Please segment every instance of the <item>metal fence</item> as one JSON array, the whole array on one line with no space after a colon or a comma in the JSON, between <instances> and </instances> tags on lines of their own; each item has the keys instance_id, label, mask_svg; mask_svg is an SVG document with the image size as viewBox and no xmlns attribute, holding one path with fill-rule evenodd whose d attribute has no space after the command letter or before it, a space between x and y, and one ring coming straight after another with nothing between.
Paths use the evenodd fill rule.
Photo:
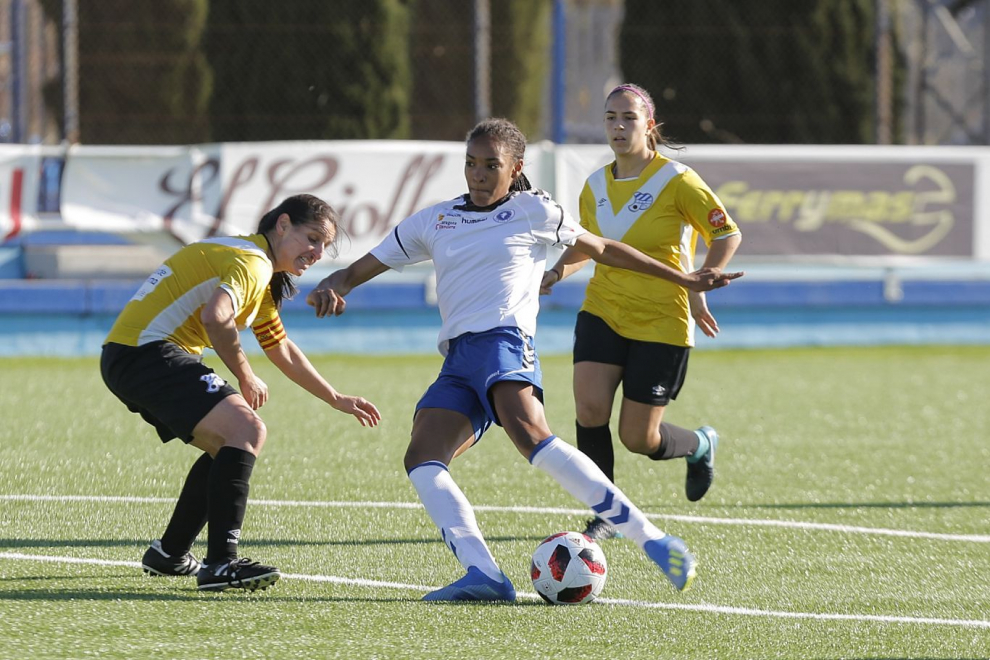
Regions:
<instances>
[{"instance_id":1,"label":"metal fence","mask_svg":"<svg viewBox=\"0 0 990 660\"><path fill-rule=\"evenodd\" d=\"M130 102L130 114L105 116L119 143L168 144L214 140L324 139L343 126L379 137L397 137L386 130L404 125L404 138L458 140L479 114L528 113L528 137L563 142L598 142L601 138L601 111L604 92L623 78L618 42L625 11L624 0L534 0L516 4L532 14L531 33L511 33L499 19L515 0L395 0L396 12L406 12L405 18L382 14L379 25L317 24L257 24L244 27L244 42L260 45L234 77L218 78L210 71L210 45L229 38L234 25L209 21L189 27L196 43L180 40L141 49L142 26L129 19L129 8L157 0L0 0L0 142L53 144L76 141L79 128L78 96L96 87L117 85L113 96ZM890 140L891 105L898 107L902 129L892 139L910 144L990 144L990 0L874 0L878 59L873 102L878 143ZM409 101L401 116L372 119L347 105L361 95L361 80L392 75L392 71L376 71L374 63L330 77L331 84L306 85L306 67L282 83L307 87L302 95L280 99L279 89L272 89L272 109L239 103L240 84L262 78L258 73L291 48L305 48L315 66L332 55L331 40L383 37L397 25L404 25L409 35L405 65L412 67ZM153 96L138 94L131 100L121 83L129 77L175 87L182 102L169 106ZM237 6L295 7L310 6L336 7L345 19L352 0L285 0L239 0ZM74 21L76 2L114 6L115 20L87 26ZM206 112L205 92L224 99L222 120L235 129L220 134L195 112ZM116 55L81 62L73 58L79 39L107 43ZM520 93L509 88L516 73L543 81L509 108L504 101ZM539 37L547 43L526 60L510 59L518 42ZM903 63L904 80L895 97L887 75L893 59ZM799 46L800 33L779 33L782 55ZM764 108L735 108L756 123L770 121ZM719 133L717 126L703 137L710 142L739 141L737 136ZM329 129L319 121L320 114L333 111L339 118ZM780 85L768 68L765 80L753 80L752 85ZM277 114L279 102L294 104L296 115ZM223 5L228 16L235 0L211 0L207 7ZM188 15L161 16L163 23L188 21ZM662 112L665 89L653 90ZM886 60L881 57L889 43L898 49ZM51 17L55 6L65 21ZM124 57L129 42L136 50ZM171 65L156 70L154 63Z\"/></svg>"}]
</instances>

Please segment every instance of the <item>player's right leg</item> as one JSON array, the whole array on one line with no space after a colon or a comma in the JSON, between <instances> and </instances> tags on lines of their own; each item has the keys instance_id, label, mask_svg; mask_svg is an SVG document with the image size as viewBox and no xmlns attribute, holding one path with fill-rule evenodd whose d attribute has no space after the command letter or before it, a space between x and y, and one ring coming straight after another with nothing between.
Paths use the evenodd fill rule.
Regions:
<instances>
[{"instance_id":1,"label":"player's right leg","mask_svg":"<svg viewBox=\"0 0 990 660\"><path fill-rule=\"evenodd\" d=\"M199 590L221 591L231 588L254 590L267 588L281 577L278 568L238 557L238 548L249 492L249 482L257 457L266 439L267 430L263 422L238 393L218 403L195 427L191 444L214 456L209 478L208 493L208 551L197 577Z\"/></svg>"},{"instance_id":2,"label":"player's right leg","mask_svg":"<svg viewBox=\"0 0 990 660\"><path fill-rule=\"evenodd\" d=\"M483 537L470 503L451 476L447 467L452 459L474 443L480 434L475 422L466 414L449 409L420 406L416 414L410 443L404 462L408 476L427 512L440 532L441 538L467 572L463 577L447 586L426 594L422 599L429 601L513 601L516 594L511 582L498 566ZM457 405L458 395L452 391L441 397L446 405ZM439 393L434 386L420 403L428 406Z\"/></svg>"},{"instance_id":3,"label":"player's right leg","mask_svg":"<svg viewBox=\"0 0 990 660\"><path fill-rule=\"evenodd\" d=\"M602 471L609 480L614 482L614 450L612 436L609 425L614 397L622 376L622 366L594 361L582 360L575 362L573 372L573 387L576 415L576 437L578 449L587 455ZM614 526L596 515L587 521L584 534L599 542L621 536ZM574 359L578 359L578 347L576 343Z\"/></svg>"},{"instance_id":4,"label":"player's right leg","mask_svg":"<svg viewBox=\"0 0 990 660\"><path fill-rule=\"evenodd\" d=\"M573 388L576 416L576 439L578 449L587 455L602 471L609 480L614 482L614 451L612 435L609 425L616 391L622 379L623 365L627 362L630 342L616 333L598 316L582 311L576 320L573 354ZM615 527L597 515L588 521L583 533L599 542L621 535Z\"/></svg>"}]
</instances>

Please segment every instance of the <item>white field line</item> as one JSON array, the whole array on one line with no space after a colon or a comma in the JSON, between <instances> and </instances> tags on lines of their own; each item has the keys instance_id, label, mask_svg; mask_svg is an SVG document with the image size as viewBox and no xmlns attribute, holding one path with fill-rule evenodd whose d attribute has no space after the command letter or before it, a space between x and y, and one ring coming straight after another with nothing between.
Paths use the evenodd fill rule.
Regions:
<instances>
[{"instance_id":1,"label":"white field line","mask_svg":"<svg viewBox=\"0 0 990 660\"><path fill-rule=\"evenodd\" d=\"M792 612L700 604L661 603L623 599L600 598L595 602L607 605L654 609L685 611L727 615L791 619L909 624L985 629L990 629L990 621L920 617ZM426 592L438 588L432 586L319 575L297 574L283 574L283 577L293 580L328 583L361 587L382 588L421 592ZM10 552L0 552L0 559L70 564L81 564L124 567L138 569L142 566L140 562L37 555ZM538 601L539 595L529 592L519 592L518 597Z\"/></svg>"},{"instance_id":2,"label":"white field line","mask_svg":"<svg viewBox=\"0 0 990 660\"><path fill-rule=\"evenodd\" d=\"M765 519L725 518L648 513L647 518L712 525L759 526L836 532L850 534L858 534L977 543L990 543L990 535L956 534L868 527L823 523ZM0 494L0 501L34 501L174 504L175 500L170 498L113 496ZM419 503L397 502L320 501L276 500L250 500L251 506L334 508L363 508L419 509L423 506ZM524 513L582 516L588 515L588 509L579 509L544 507L498 506L476 505L474 509L479 512Z\"/></svg>"}]
</instances>

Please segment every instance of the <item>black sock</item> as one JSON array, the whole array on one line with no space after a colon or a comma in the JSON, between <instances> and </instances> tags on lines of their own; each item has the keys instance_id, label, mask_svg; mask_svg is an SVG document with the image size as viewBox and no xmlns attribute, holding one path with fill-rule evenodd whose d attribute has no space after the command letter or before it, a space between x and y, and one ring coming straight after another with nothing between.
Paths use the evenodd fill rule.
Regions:
<instances>
[{"instance_id":1,"label":"black sock","mask_svg":"<svg viewBox=\"0 0 990 660\"><path fill-rule=\"evenodd\" d=\"M666 460L693 455L697 451L700 441L695 431L682 428L662 421L660 426L661 444L659 449L654 453L648 456L653 460Z\"/></svg>"},{"instance_id":2,"label":"black sock","mask_svg":"<svg viewBox=\"0 0 990 660\"><path fill-rule=\"evenodd\" d=\"M209 518L207 563L232 560L237 558L241 526L244 518L249 489L249 481L256 459L253 454L234 447L225 446L218 451L214 459L209 479Z\"/></svg>"},{"instance_id":3,"label":"black sock","mask_svg":"<svg viewBox=\"0 0 990 660\"><path fill-rule=\"evenodd\" d=\"M190 469L169 523L161 539L162 549L171 556L181 556L188 552L196 538L207 523L209 484L209 477L213 460L209 454L203 453Z\"/></svg>"},{"instance_id":4,"label":"black sock","mask_svg":"<svg viewBox=\"0 0 990 660\"><path fill-rule=\"evenodd\" d=\"M576 423L578 449L588 456L602 471L609 480L614 482L614 451L610 429L608 425L596 427L584 427Z\"/></svg>"}]
</instances>

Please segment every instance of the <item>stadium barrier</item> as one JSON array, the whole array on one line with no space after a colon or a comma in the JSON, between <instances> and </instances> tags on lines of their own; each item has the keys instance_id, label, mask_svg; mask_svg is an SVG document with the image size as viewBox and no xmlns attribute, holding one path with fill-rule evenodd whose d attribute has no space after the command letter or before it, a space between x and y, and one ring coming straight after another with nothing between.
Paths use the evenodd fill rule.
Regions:
<instances>
[{"instance_id":1,"label":"stadium barrier","mask_svg":"<svg viewBox=\"0 0 990 660\"><path fill-rule=\"evenodd\" d=\"M287 195L305 190L329 199L341 214L345 234L339 258L315 268L300 284L303 291L318 278L370 249L408 213L463 191L463 144L370 141L193 145L182 147L52 147L0 145L0 311L5 321L3 354L90 354L96 352L110 322L149 271L180 244L211 235L250 233L261 214ZM696 168L716 191L744 231L744 247L733 263L749 271L746 279L710 297L724 331L716 343L699 337L699 347L814 345L833 343L983 343L990 307L990 221L986 195L990 187L990 149L934 147L766 147L761 146L691 146L672 156ZM414 268L401 275L390 273L353 292L348 317L316 324L301 299L286 303L286 323L297 341L312 342L307 350L432 351L437 321L431 268ZM527 151L527 172L537 186L550 190L573 215L585 176L610 160L606 146L536 144ZM542 350L568 351L573 320L590 268L545 299L540 330Z\"/></svg>"}]
</instances>

